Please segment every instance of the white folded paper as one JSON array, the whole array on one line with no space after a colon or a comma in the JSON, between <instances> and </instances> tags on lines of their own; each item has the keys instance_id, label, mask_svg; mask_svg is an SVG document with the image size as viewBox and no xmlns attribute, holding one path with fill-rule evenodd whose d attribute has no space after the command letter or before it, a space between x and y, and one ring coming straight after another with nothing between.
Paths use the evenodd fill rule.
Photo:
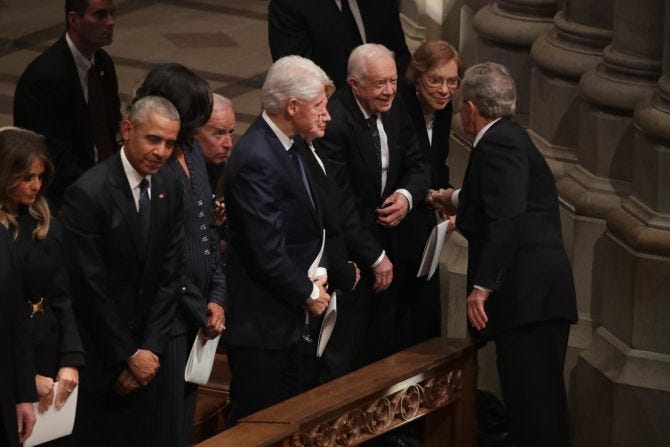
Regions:
<instances>
[{"instance_id":1,"label":"white folded paper","mask_svg":"<svg viewBox=\"0 0 670 447\"><path fill-rule=\"evenodd\" d=\"M321 357L331 336L334 329L337 318L337 297L336 292L332 292L328 306L325 312L321 327L317 344L317 357Z\"/></svg>"},{"instance_id":2,"label":"white folded paper","mask_svg":"<svg viewBox=\"0 0 670 447\"><path fill-rule=\"evenodd\" d=\"M184 375L185 381L196 384L203 385L207 384L212 370L217 347L220 339L220 335L213 339L204 341L202 337L201 331L199 331L194 342L188 358Z\"/></svg>"},{"instance_id":3,"label":"white folded paper","mask_svg":"<svg viewBox=\"0 0 670 447\"><path fill-rule=\"evenodd\" d=\"M42 413L38 412L38 403L33 404L36 417L36 423L31 435L24 444L24 447L30 447L72 434L77 404L78 391L78 387L75 387L61 409L57 410L53 402L46 412ZM59 382L54 383L54 396L58 394Z\"/></svg>"},{"instance_id":4,"label":"white folded paper","mask_svg":"<svg viewBox=\"0 0 670 447\"><path fill-rule=\"evenodd\" d=\"M426 242L423 253L421 264L417 273L417 277L427 275L426 280L430 280L439 265L439 258L444 245L445 238L450 224L450 220L445 220L433 228Z\"/></svg>"}]
</instances>

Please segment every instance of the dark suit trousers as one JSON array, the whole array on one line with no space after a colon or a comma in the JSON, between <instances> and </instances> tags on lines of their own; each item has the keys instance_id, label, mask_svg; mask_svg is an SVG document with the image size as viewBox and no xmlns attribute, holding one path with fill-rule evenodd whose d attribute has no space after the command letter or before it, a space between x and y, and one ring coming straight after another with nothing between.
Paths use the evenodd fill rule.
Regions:
<instances>
[{"instance_id":1,"label":"dark suit trousers","mask_svg":"<svg viewBox=\"0 0 670 447\"><path fill-rule=\"evenodd\" d=\"M194 384L185 382L184 375L186 364L196 333L184 333L170 336L165 354L161 359L160 369L154 380L152 404L152 416L149 430L152 436L149 446L164 447L187 447L192 429L195 409L198 386Z\"/></svg>"},{"instance_id":2,"label":"dark suit trousers","mask_svg":"<svg viewBox=\"0 0 670 447\"><path fill-rule=\"evenodd\" d=\"M503 397L508 411L511 432L514 438L516 447L565 447L569 444L567 399L563 375L564 364L570 325L567 320L551 320L514 328L498 336L496 340L497 363Z\"/></svg>"},{"instance_id":3,"label":"dark suit trousers","mask_svg":"<svg viewBox=\"0 0 670 447\"><path fill-rule=\"evenodd\" d=\"M280 402L303 392L302 379L302 354L301 343L298 342L284 349L267 349L236 346L228 344L227 349L228 359L231 372L230 397L227 419L229 425L234 425L239 419Z\"/></svg>"}]
</instances>

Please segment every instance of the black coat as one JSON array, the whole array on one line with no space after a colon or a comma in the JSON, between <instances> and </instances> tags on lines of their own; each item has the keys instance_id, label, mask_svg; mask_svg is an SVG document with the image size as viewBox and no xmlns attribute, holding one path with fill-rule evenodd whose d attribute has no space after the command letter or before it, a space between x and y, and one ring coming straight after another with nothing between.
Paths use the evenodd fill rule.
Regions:
<instances>
[{"instance_id":1,"label":"black coat","mask_svg":"<svg viewBox=\"0 0 670 447\"><path fill-rule=\"evenodd\" d=\"M502 331L526 324L554 319L577 320L575 291L571 267L564 249L562 238L557 193L553 176L545 160L522 127L511 119L501 119L490 128L472 151L459 198L457 226L469 243L468 276L468 293L475 284L493 290L484 307L490 320L481 336L494 337Z\"/></svg>"},{"instance_id":2,"label":"black coat","mask_svg":"<svg viewBox=\"0 0 670 447\"><path fill-rule=\"evenodd\" d=\"M346 85L347 63L350 52L359 44L347 26L334 0L271 0L268 9L269 42L273 61L287 55L295 54L311 59L324 70L339 88ZM382 44L395 53L399 74L403 76L410 60L410 54L406 44L403 30L400 22L397 0L357 0L360 10L368 42Z\"/></svg>"},{"instance_id":3,"label":"black coat","mask_svg":"<svg viewBox=\"0 0 670 447\"><path fill-rule=\"evenodd\" d=\"M138 213L122 164L120 154L117 153L87 172L69 188L65 196L62 217L66 231L65 238L68 249L74 310L81 323L81 333L86 351L86 359L94 386L110 386L128 359L139 347L161 355L174 317L177 291L183 284L183 235L181 226L183 211L181 185L173 176L162 170L151 177L151 211L150 238L146 249L141 248ZM101 372L100 377L92 377L95 371Z\"/></svg>"},{"instance_id":4,"label":"black coat","mask_svg":"<svg viewBox=\"0 0 670 447\"><path fill-rule=\"evenodd\" d=\"M26 306L20 284L17 280L18 272L10 243L11 238L4 226L0 224L0 354L4 360L0 369L0 413L7 439L12 446L18 446L17 422L16 417L16 403L33 402L37 400L35 385L35 373L29 336L25 323L25 314Z\"/></svg>"},{"instance_id":5,"label":"black coat","mask_svg":"<svg viewBox=\"0 0 670 447\"><path fill-rule=\"evenodd\" d=\"M38 221L24 208L17 217L19 232L14 244L18 268L26 299L34 303L43 298L44 312L29 316L27 304L23 309L25 318L30 332L36 369L36 373L56 379L59 367L80 367L84 365L84 355L81 341L73 312L62 243L62 229L57 221L52 220L48 234L44 239L38 240L32 235Z\"/></svg>"},{"instance_id":6,"label":"black coat","mask_svg":"<svg viewBox=\"0 0 670 447\"><path fill-rule=\"evenodd\" d=\"M399 253L421 251L424 246L413 241L403 240L395 229L387 229L376 222L377 216L375 211L389 195L399 188L407 189L412 196L415 207L425 197L429 184L429 176L423 152L417 142L416 135L402 100L396 97L390 110L380 115L388 138L389 154L389 163L385 188L381 192L381 179L371 132L350 88L339 89L331 98L328 107L332 119L327 127L325 136L317 141L317 151L321 157L328 160L332 169L334 179L342 193L353 200L356 210L345 223L345 231L347 246L361 267L370 267L385 248L392 262Z\"/></svg>"},{"instance_id":7,"label":"black coat","mask_svg":"<svg viewBox=\"0 0 670 447\"><path fill-rule=\"evenodd\" d=\"M238 142L226 165L224 177L225 201L228 213L229 239L226 255L227 301L226 342L233 345L255 348L278 349L294 346L299 341L304 320L303 306L314 288L308 276L308 270L320 250L323 237L322 217L319 204L314 208L285 148L262 117L258 117Z\"/></svg>"},{"instance_id":8,"label":"black coat","mask_svg":"<svg viewBox=\"0 0 670 447\"><path fill-rule=\"evenodd\" d=\"M51 159L55 166L55 178L47 193L50 200L59 209L66 188L95 163L94 147L91 135L89 113L74 60L64 35L29 64L17 83L14 100L14 125L29 129L45 136ZM95 54L95 64L100 73L100 77L106 109L109 136L113 148L118 148L116 137L121 119L117 79L114 65L110 57L104 50L100 49Z\"/></svg>"}]
</instances>

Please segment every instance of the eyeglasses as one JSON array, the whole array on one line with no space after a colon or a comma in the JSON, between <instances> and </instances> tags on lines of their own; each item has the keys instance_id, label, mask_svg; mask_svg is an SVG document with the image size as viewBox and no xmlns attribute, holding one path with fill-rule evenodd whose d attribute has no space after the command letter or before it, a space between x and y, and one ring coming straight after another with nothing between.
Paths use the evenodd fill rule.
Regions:
<instances>
[{"instance_id":1,"label":"eyeglasses","mask_svg":"<svg viewBox=\"0 0 670 447\"><path fill-rule=\"evenodd\" d=\"M449 89L457 89L459 86L461 81L460 77L456 77L450 78L445 79L441 77L426 76L425 80L428 86L432 88L437 88L441 87L445 82Z\"/></svg>"}]
</instances>

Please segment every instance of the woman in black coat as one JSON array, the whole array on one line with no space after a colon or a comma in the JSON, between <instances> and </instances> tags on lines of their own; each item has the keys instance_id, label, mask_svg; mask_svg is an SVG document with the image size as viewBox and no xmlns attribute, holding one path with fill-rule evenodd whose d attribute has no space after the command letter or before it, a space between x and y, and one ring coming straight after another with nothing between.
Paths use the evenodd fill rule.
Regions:
<instances>
[{"instance_id":1,"label":"woman in black coat","mask_svg":"<svg viewBox=\"0 0 670 447\"><path fill-rule=\"evenodd\" d=\"M33 132L16 128L0 129L0 222L10 233L25 299L22 313L26 319L32 345L36 373L35 380L39 401L39 410L44 411L53 404L60 409L79 382L78 368L84 365L83 349L76 325L67 286L67 275L63 260L58 227L51 214L44 196L45 188L54 173L43 138ZM54 445L65 445L68 440L58 440ZM59 382L58 393L54 394L54 382Z\"/></svg>"},{"instance_id":2,"label":"woman in black coat","mask_svg":"<svg viewBox=\"0 0 670 447\"><path fill-rule=\"evenodd\" d=\"M425 159L429 166L431 191L449 188L449 170L447 162L452 113L452 98L459 85L460 61L458 54L451 45L443 41L425 41L417 48L413 55L406 73L407 84L399 87L399 92L414 125L418 143L424 152ZM398 349L402 349L429 338L439 336L441 319L439 277L437 271L428 282L425 277L398 279L398 283L403 285L400 295L404 303L402 310L403 319L398 330L399 344ZM400 253L394 261L407 267L396 271L417 272L421 261L423 247L439 218L428 195L427 200L417 201L408 215L397 228L403 238L414 239L414 243L406 245L421 248L411 253Z\"/></svg>"}]
</instances>

